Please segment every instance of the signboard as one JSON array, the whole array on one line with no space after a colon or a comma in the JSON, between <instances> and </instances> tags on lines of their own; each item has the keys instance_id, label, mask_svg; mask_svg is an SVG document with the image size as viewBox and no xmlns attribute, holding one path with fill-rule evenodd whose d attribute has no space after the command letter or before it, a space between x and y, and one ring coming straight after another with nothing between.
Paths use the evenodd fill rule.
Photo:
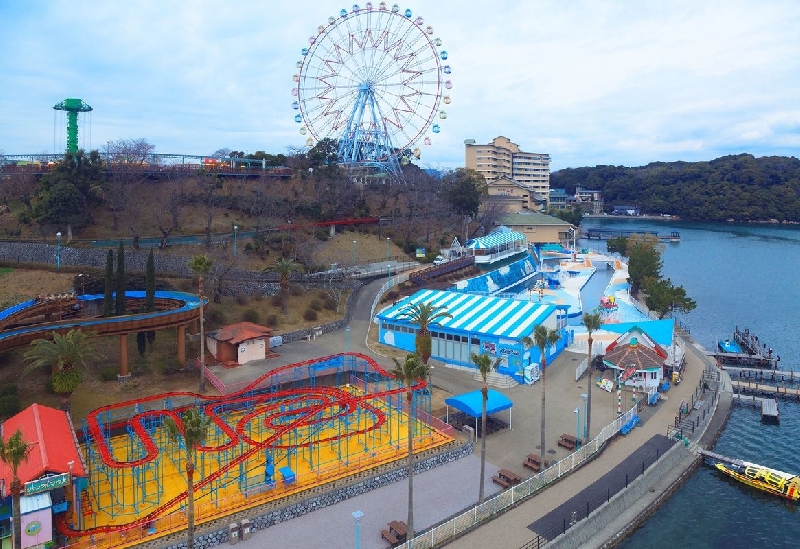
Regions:
<instances>
[{"instance_id":1,"label":"signboard","mask_svg":"<svg viewBox=\"0 0 800 549\"><path fill-rule=\"evenodd\" d=\"M426 257L426 249L424 248L416 248L416 255L415 253L416 258L420 259Z\"/></svg>"},{"instance_id":2,"label":"signboard","mask_svg":"<svg viewBox=\"0 0 800 549\"><path fill-rule=\"evenodd\" d=\"M24 495L28 496L37 493L49 491L69 484L69 473L63 473L61 474L39 479L25 483L24 488Z\"/></svg>"},{"instance_id":3,"label":"signboard","mask_svg":"<svg viewBox=\"0 0 800 549\"><path fill-rule=\"evenodd\" d=\"M621 375L620 382L624 383L635 375L637 371L636 364L631 364L625 368Z\"/></svg>"}]
</instances>

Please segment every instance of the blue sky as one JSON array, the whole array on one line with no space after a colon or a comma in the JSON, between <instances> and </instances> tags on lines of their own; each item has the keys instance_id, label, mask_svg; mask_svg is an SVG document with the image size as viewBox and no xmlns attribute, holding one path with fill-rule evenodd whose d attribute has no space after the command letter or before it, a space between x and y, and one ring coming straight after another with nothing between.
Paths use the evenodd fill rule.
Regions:
<instances>
[{"instance_id":1,"label":"blue sky","mask_svg":"<svg viewBox=\"0 0 800 549\"><path fill-rule=\"evenodd\" d=\"M604 164L635 166L653 161L708 160L727 154L797 155L800 144L800 6L796 0L744 1L534 1L420 0L398 4L433 26L452 67L451 104L430 146L421 145L423 167L451 168L464 165L464 139L486 142L503 134L527 151L550 153L553 169ZM81 147L103 149L107 140L145 138L161 153L209 154L220 148L278 153L306 145L293 118L291 90L301 52L319 25L353 5L319 0L221 2L184 0L90 2L79 0L0 0L0 110L0 152L20 154L60 151L65 147L65 115L54 116L53 105L68 97L82 98L95 109L81 126Z\"/></svg>"}]
</instances>

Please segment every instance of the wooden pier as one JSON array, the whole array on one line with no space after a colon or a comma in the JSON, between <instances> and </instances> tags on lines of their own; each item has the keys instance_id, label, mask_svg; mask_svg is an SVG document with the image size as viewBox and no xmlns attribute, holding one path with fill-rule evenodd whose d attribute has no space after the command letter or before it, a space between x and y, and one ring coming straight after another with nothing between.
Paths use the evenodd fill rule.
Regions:
<instances>
[{"instance_id":1,"label":"wooden pier","mask_svg":"<svg viewBox=\"0 0 800 549\"><path fill-rule=\"evenodd\" d=\"M756 405L761 407L761 421L767 423L780 423L780 415L777 401L773 399L742 395L738 393L733 393L733 400L743 403Z\"/></svg>"},{"instance_id":2,"label":"wooden pier","mask_svg":"<svg viewBox=\"0 0 800 549\"><path fill-rule=\"evenodd\" d=\"M731 382L735 393L745 393L749 395L762 395L787 398L800 401L800 389L792 388L784 386L776 386L761 384L756 382L736 380L732 378Z\"/></svg>"},{"instance_id":3,"label":"wooden pier","mask_svg":"<svg viewBox=\"0 0 800 549\"><path fill-rule=\"evenodd\" d=\"M763 357L756 355L752 355L744 353L733 353L718 351L716 352L709 352L708 355L718 361L718 363L724 367L733 366L738 366L743 368L762 369L773 369L777 368L778 357Z\"/></svg>"},{"instance_id":4,"label":"wooden pier","mask_svg":"<svg viewBox=\"0 0 800 549\"><path fill-rule=\"evenodd\" d=\"M779 361L781 359L774 352L772 348L762 341L753 333L747 327L740 331L737 325L733 335L734 340L745 353L749 355L759 357L759 358Z\"/></svg>"},{"instance_id":5,"label":"wooden pier","mask_svg":"<svg viewBox=\"0 0 800 549\"><path fill-rule=\"evenodd\" d=\"M651 231L619 230L613 229L588 228L582 232L582 237L588 239L599 239L604 240L612 238L627 238L635 234L653 236L657 238L661 241L670 242L680 242L680 235L678 231L672 231L668 234L662 234Z\"/></svg>"},{"instance_id":6,"label":"wooden pier","mask_svg":"<svg viewBox=\"0 0 800 549\"><path fill-rule=\"evenodd\" d=\"M699 450L699 454L706 458L713 460L713 461L725 463L737 466L744 466L743 460L731 458L708 450L703 450Z\"/></svg>"},{"instance_id":7,"label":"wooden pier","mask_svg":"<svg viewBox=\"0 0 800 549\"><path fill-rule=\"evenodd\" d=\"M796 373L793 371L784 371L768 368L754 368L723 365L722 368L730 374L731 378L740 378L753 379L763 381L779 382L800 383L800 372Z\"/></svg>"}]
</instances>

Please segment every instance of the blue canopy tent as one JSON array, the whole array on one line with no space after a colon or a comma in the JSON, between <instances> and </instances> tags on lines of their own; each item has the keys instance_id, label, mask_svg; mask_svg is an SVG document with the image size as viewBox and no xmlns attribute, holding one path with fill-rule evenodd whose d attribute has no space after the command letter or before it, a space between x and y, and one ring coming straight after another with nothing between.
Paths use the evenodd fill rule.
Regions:
<instances>
[{"instance_id":1,"label":"blue canopy tent","mask_svg":"<svg viewBox=\"0 0 800 549\"><path fill-rule=\"evenodd\" d=\"M482 406L483 398L481 390L474 391L444 399L447 406L447 415L446 419L449 423L449 407L451 406L471 417L475 418L475 433L478 433L477 424L477 418L481 417L482 413ZM487 404L487 416L508 409L509 411L509 428L511 428L511 409L513 406L513 402L500 392L488 388L487 395L488 395Z\"/></svg>"}]
</instances>

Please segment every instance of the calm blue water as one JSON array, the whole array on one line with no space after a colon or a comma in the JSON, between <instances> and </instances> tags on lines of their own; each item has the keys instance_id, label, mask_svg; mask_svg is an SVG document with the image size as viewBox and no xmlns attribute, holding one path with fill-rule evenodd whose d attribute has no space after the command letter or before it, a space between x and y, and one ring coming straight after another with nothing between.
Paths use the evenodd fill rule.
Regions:
<instances>
[{"instance_id":1,"label":"calm blue water","mask_svg":"<svg viewBox=\"0 0 800 549\"><path fill-rule=\"evenodd\" d=\"M695 311L677 317L690 328L693 337L707 349L715 349L717 339L731 337L734 327L748 328L781 357L780 369L800 371L800 344L797 316L800 309L800 228L769 226L628 220L593 220L585 220L582 226L665 232L680 230L681 243L664 245L662 274L687 290L687 294L698 303ZM683 547L701 548L758 547L794 547L800 538L800 506L757 492L739 483L722 477L709 468L702 466L682 488L621 546L630 548ZM760 424L760 409L735 403L730 420L716 447L719 453L800 474L800 404L780 401L781 425ZM581 241L584 247L604 247L597 241Z\"/></svg>"}]
</instances>

